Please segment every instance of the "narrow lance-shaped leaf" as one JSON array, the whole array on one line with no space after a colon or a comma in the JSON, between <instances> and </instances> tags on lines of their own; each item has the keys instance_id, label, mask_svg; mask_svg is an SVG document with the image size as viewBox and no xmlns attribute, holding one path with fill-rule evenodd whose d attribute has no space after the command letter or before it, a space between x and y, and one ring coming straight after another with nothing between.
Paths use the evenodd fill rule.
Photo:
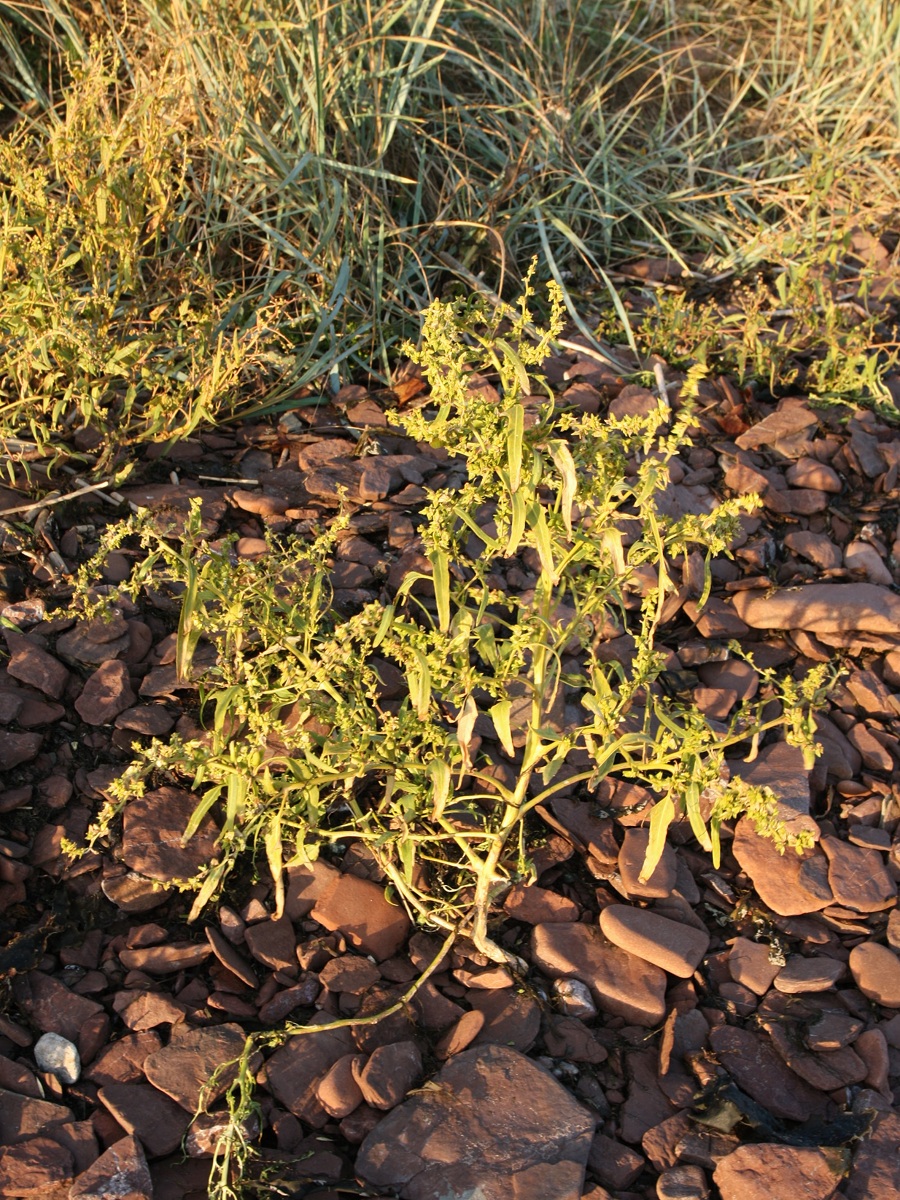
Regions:
<instances>
[{"instance_id":1,"label":"narrow lance-shaped leaf","mask_svg":"<svg viewBox=\"0 0 900 1200\"><path fill-rule=\"evenodd\" d=\"M420 720L425 720L429 711L431 695L431 675L426 659L420 651L413 649L412 653L415 659L415 665L407 669L406 673L410 694L416 713Z\"/></svg>"},{"instance_id":2,"label":"narrow lance-shaped leaf","mask_svg":"<svg viewBox=\"0 0 900 1200\"><path fill-rule=\"evenodd\" d=\"M700 789L698 783L692 783L685 789L685 804L692 831L703 848L707 851L711 851L712 845L700 809Z\"/></svg>"},{"instance_id":3,"label":"narrow lance-shaped leaf","mask_svg":"<svg viewBox=\"0 0 900 1200\"><path fill-rule=\"evenodd\" d=\"M478 713L477 706L472 696L468 695L457 719L457 737L462 753L462 762L460 767L459 782L461 783L463 776L472 768L472 761L470 753L470 746Z\"/></svg>"},{"instance_id":4,"label":"narrow lance-shaped leaf","mask_svg":"<svg viewBox=\"0 0 900 1200\"><path fill-rule=\"evenodd\" d=\"M518 490L514 492L511 498L511 516L509 537L505 553L506 558L514 555L521 544L525 528L527 512L526 503L522 491Z\"/></svg>"},{"instance_id":5,"label":"narrow lance-shaped leaf","mask_svg":"<svg viewBox=\"0 0 900 1200\"><path fill-rule=\"evenodd\" d=\"M435 823L440 821L449 797L451 777L450 766L445 760L435 759L429 765L428 772L432 781L432 806L431 821Z\"/></svg>"},{"instance_id":6,"label":"narrow lance-shaped leaf","mask_svg":"<svg viewBox=\"0 0 900 1200\"><path fill-rule=\"evenodd\" d=\"M662 856L666 842L666 833L675 815L674 805L670 797L666 796L657 802L653 807L650 814L648 847L643 865L639 877L639 882L644 883L652 876Z\"/></svg>"},{"instance_id":7,"label":"narrow lance-shaped leaf","mask_svg":"<svg viewBox=\"0 0 900 1200\"><path fill-rule=\"evenodd\" d=\"M528 395L531 387L526 367L521 358L507 340L500 338L494 338L495 345L499 347L513 368L515 374L517 386L521 394Z\"/></svg>"},{"instance_id":8,"label":"narrow lance-shaped leaf","mask_svg":"<svg viewBox=\"0 0 900 1200\"><path fill-rule=\"evenodd\" d=\"M189 559L186 563L186 585L182 600L182 605L177 634L175 666L177 678L186 682L195 649L200 637L200 630L194 626L198 608L198 596L200 577L194 564Z\"/></svg>"},{"instance_id":9,"label":"narrow lance-shaped leaf","mask_svg":"<svg viewBox=\"0 0 900 1200\"><path fill-rule=\"evenodd\" d=\"M543 508L538 505L533 506L534 519L532 523L535 539L535 544L543 572L555 583L556 581L555 570L550 533Z\"/></svg>"},{"instance_id":10,"label":"narrow lance-shaped leaf","mask_svg":"<svg viewBox=\"0 0 900 1200\"><path fill-rule=\"evenodd\" d=\"M433 571L433 581L440 631L445 632L450 628L450 594L449 561L447 553L443 551L434 551L429 556Z\"/></svg>"},{"instance_id":11,"label":"narrow lance-shaped leaf","mask_svg":"<svg viewBox=\"0 0 900 1200\"><path fill-rule=\"evenodd\" d=\"M515 749L512 738L510 719L511 700L503 700L497 702L489 708L488 713L492 721L503 750L511 757L515 757Z\"/></svg>"},{"instance_id":12,"label":"narrow lance-shaped leaf","mask_svg":"<svg viewBox=\"0 0 900 1200\"><path fill-rule=\"evenodd\" d=\"M281 810L270 818L265 835L265 847L267 859L275 891L275 909L273 915L274 920L279 920L283 913L285 896L283 874L283 852Z\"/></svg>"},{"instance_id":13,"label":"narrow lance-shaped leaf","mask_svg":"<svg viewBox=\"0 0 900 1200\"><path fill-rule=\"evenodd\" d=\"M209 789L198 802L189 819L181 839L182 846L186 845L197 831L204 818L218 799L222 791L222 786L218 785ZM195 789L199 784L201 772L199 770L194 780Z\"/></svg>"},{"instance_id":14,"label":"narrow lance-shaped leaf","mask_svg":"<svg viewBox=\"0 0 900 1200\"><path fill-rule=\"evenodd\" d=\"M607 527L600 535L602 544L612 560L612 565L616 575L623 575L626 569L623 540L620 530L614 527Z\"/></svg>"},{"instance_id":15,"label":"narrow lance-shaped leaf","mask_svg":"<svg viewBox=\"0 0 900 1200\"><path fill-rule=\"evenodd\" d=\"M393 621L395 613L395 606L392 604L386 606L383 613L377 630L372 642L373 648L377 648L381 643L388 632Z\"/></svg>"},{"instance_id":16,"label":"narrow lance-shaped leaf","mask_svg":"<svg viewBox=\"0 0 900 1200\"><path fill-rule=\"evenodd\" d=\"M507 454L511 493L515 494L520 486L521 478L524 429L524 406L520 403L515 403L507 412L509 427L507 434Z\"/></svg>"},{"instance_id":17,"label":"narrow lance-shaped leaf","mask_svg":"<svg viewBox=\"0 0 900 1200\"><path fill-rule=\"evenodd\" d=\"M577 478L575 464L568 446L563 442L558 442L553 444L551 451L552 458L562 477L562 486L560 494L560 509L562 517L570 541L573 535L572 522L572 510L577 488Z\"/></svg>"},{"instance_id":18,"label":"narrow lance-shaped leaf","mask_svg":"<svg viewBox=\"0 0 900 1200\"><path fill-rule=\"evenodd\" d=\"M228 870L228 861L215 865L205 879L193 902L188 918L189 923L197 919L205 906L217 891Z\"/></svg>"}]
</instances>

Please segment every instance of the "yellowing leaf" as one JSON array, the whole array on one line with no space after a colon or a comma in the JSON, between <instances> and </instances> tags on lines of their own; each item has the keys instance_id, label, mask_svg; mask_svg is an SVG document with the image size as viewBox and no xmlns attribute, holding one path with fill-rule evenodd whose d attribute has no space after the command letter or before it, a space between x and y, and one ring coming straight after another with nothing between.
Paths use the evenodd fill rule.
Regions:
<instances>
[{"instance_id":1,"label":"yellowing leaf","mask_svg":"<svg viewBox=\"0 0 900 1200\"><path fill-rule=\"evenodd\" d=\"M521 479L523 441L524 431L524 407L518 402L508 411L509 427L507 435L507 453L510 482L510 490L514 494L519 487Z\"/></svg>"},{"instance_id":2,"label":"yellowing leaf","mask_svg":"<svg viewBox=\"0 0 900 1200\"><path fill-rule=\"evenodd\" d=\"M432 780L432 805L431 822L439 822L442 816L450 793L451 774L449 764L442 760L434 759L429 765L428 772Z\"/></svg>"},{"instance_id":3,"label":"yellowing leaf","mask_svg":"<svg viewBox=\"0 0 900 1200\"><path fill-rule=\"evenodd\" d=\"M571 540L573 534L572 523L572 510L577 488L577 478L575 464L568 446L563 442L558 442L553 444L551 451L552 458L562 477L562 486L560 494L560 510L567 533Z\"/></svg>"},{"instance_id":4,"label":"yellowing leaf","mask_svg":"<svg viewBox=\"0 0 900 1200\"><path fill-rule=\"evenodd\" d=\"M512 738L510 719L511 700L499 701L489 708L488 713L492 721L503 749L511 757L515 757L515 749Z\"/></svg>"},{"instance_id":5,"label":"yellowing leaf","mask_svg":"<svg viewBox=\"0 0 900 1200\"><path fill-rule=\"evenodd\" d=\"M265 847L267 859L275 890L275 909L273 915L273 920L278 920L283 915L285 895L284 891L282 829L281 815L280 811L271 818L265 834Z\"/></svg>"},{"instance_id":6,"label":"yellowing leaf","mask_svg":"<svg viewBox=\"0 0 900 1200\"><path fill-rule=\"evenodd\" d=\"M475 724L478 713L477 706L471 694L466 699L457 720L457 738L462 751L463 759L460 769L460 783L463 776L473 766L470 754L470 747Z\"/></svg>"},{"instance_id":7,"label":"yellowing leaf","mask_svg":"<svg viewBox=\"0 0 900 1200\"><path fill-rule=\"evenodd\" d=\"M670 797L664 797L653 806L650 815L648 847L639 877L639 882L644 883L651 877L661 858L665 847L667 830L675 815L675 807Z\"/></svg>"}]
</instances>

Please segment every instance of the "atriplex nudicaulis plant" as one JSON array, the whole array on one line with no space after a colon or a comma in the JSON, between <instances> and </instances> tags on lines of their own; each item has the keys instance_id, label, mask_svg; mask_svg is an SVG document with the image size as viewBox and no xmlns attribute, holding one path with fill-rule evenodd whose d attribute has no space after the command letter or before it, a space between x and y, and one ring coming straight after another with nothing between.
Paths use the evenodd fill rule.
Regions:
<instances>
[{"instance_id":1,"label":"atriplex nudicaulis plant","mask_svg":"<svg viewBox=\"0 0 900 1200\"><path fill-rule=\"evenodd\" d=\"M146 586L179 591L178 666L187 677L201 641L217 647L218 661L198 674L209 727L206 737L142 749L87 835L91 847L110 834L110 822L153 771L188 780L199 800L186 837L212 812L221 826L217 857L182 886L195 889L194 918L243 859L264 849L281 911L283 865L356 838L367 845L399 901L424 923L467 931L481 950L499 961L508 957L488 936L490 904L512 880L530 877L527 815L566 787L588 796L607 775L640 782L654 794L645 878L659 861L670 822L685 814L698 841L718 859L720 822L745 811L783 847L799 844L779 820L773 794L724 776L725 751L742 744L751 756L763 731L783 725L786 739L815 755L813 708L822 701L828 666L780 683L767 671L759 701L744 703L726 725L711 722L692 704L669 698L656 682L666 662L658 640L678 558L699 547L707 558L726 552L754 498L729 499L708 513L668 516L659 501L668 486L668 462L689 442L690 397L701 373L688 374L677 413L662 397L651 416L614 418L577 413L534 399L529 369L541 363L562 323L562 298L551 284L549 327L532 336L530 275L519 308L491 314L480 300L433 303L425 314L420 348L405 347L431 385L428 406L390 418L418 440L444 448L468 469L463 486L433 490L422 514L422 570L408 574L390 602L373 601L349 618L334 614L329 587L329 555L347 522L345 515L310 541L286 540L254 563L234 557L229 542L212 545L201 535L198 511L176 541L151 520L130 520L109 537L102 553L136 533L148 553L127 586L136 598ZM403 671L407 685L402 699L386 703L378 671L385 660ZM615 662L600 652L612 624L631 637L631 652ZM504 584L504 572L523 556L534 583L519 593ZM500 398L469 386L472 369L494 374ZM780 715L763 720L762 707L779 697Z\"/></svg>"}]
</instances>

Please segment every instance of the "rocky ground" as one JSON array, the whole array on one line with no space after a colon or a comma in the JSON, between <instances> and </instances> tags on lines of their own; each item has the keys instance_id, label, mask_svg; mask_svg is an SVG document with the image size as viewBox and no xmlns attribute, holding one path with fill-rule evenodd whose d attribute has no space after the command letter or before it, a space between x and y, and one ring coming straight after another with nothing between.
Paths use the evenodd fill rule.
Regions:
<instances>
[{"instance_id":1,"label":"rocky ground","mask_svg":"<svg viewBox=\"0 0 900 1200\"><path fill-rule=\"evenodd\" d=\"M679 825L652 879L637 880L647 838L641 788L607 781L601 796L559 795L547 809L536 884L509 890L494 935L529 966L520 978L458 941L407 1003L386 1019L295 1036L256 1063L260 1114L250 1134L269 1173L263 1196L513 1200L769 1200L784 1197L896 1200L900 1189L900 919L896 906L900 851L900 430L862 409L816 409L800 394L777 401L720 379L704 385L697 442L673 463L671 502L700 512L720 497L759 491L763 508L745 520L733 556L715 561L713 599L699 611L697 563L689 559L664 634L672 675L716 721L760 686L756 670L724 649L731 637L753 647L756 664L798 671L841 653L849 666L818 722L823 753L811 773L788 743L771 740L743 775L780 792L795 828L814 832L815 849L782 857L743 819L730 831L719 871ZM8 597L0 682L0 971L0 1196L91 1200L120 1196L169 1200L205 1196L217 1111L191 1122L212 1069L239 1053L246 1034L291 1020L316 1025L378 1013L404 996L441 953L441 941L387 902L374 865L360 847L289 872L286 913L275 921L269 886L258 882L188 926L189 898L170 886L209 856L217 830L210 819L184 849L179 841L194 800L178 786L162 785L127 807L122 830L109 849L72 863L60 852L63 836L78 839L138 740L197 732L197 694L175 676L172 611L123 601L111 625L70 615L64 574L91 554L99 529L123 510L92 493L39 514L6 514L0 527ZM393 592L417 557L416 515L429 487L450 485L461 469L387 427L383 411L397 399L355 387L265 426L197 435L163 457L147 451L123 499L178 517L198 495L210 533L239 532L238 555L266 554L265 531L301 536L336 507L338 486L348 486L355 510L334 562L335 605L344 611ZM545 364L560 401L591 411L642 412L653 396L574 351ZM127 578L135 556L127 547L110 558L107 583ZM22 505L21 493L0 487L0 510ZM516 567L523 587L531 569L526 555ZM609 655L626 653L625 639L612 640Z\"/></svg>"}]
</instances>

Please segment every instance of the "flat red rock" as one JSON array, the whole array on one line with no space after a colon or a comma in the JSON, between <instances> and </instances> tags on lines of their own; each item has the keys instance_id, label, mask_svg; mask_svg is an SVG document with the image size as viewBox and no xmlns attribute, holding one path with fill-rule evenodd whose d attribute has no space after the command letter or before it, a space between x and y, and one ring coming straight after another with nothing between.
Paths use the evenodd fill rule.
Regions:
<instances>
[{"instance_id":1,"label":"flat red rock","mask_svg":"<svg viewBox=\"0 0 900 1200\"><path fill-rule=\"evenodd\" d=\"M794 1074L776 1052L764 1034L738 1027L719 1026L711 1031L709 1041L715 1056L741 1089L779 1118L802 1122L821 1111L823 1101L821 1096L807 1083Z\"/></svg>"},{"instance_id":2,"label":"flat red rock","mask_svg":"<svg viewBox=\"0 0 900 1200\"><path fill-rule=\"evenodd\" d=\"M245 1038L243 1030L235 1024L224 1024L213 1028L181 1029L174 1031L170 1044L150 1053L144 1061L144 1071L149 1082L169 1096L190 1113L196 1112L200 1104L201 1094L210 1084L215 1073L219 1072L215 1087L208 1092L209 1103L224 1092L237 1074L237 1065L228 1065L239 1057L244 1048Z\"/></svg>"},{"instance_id":3,"label":"flat red rock","mask_svg":"<svg viewBox=\"0 0 900 1200\"><path fill-rule=\"evenodd\" d=\"M170 1098L149 1084L141 1083L107 1084L99 1090L99 1098L122 1128L139 1138L149 1157L163 1157L178 1149L190 1122L190 1115Z\"/></svg>"},{"instance_id":4,"label":"flat red rock","mask_svg":"<svg viewBox=\"0 0 900 1200\"><path fill-rule=\"evenodd\" d=\"M118 660L111 660L104 663L87 679L81 694L73 706L86 723L97 726L110 723L122 712L135 703L136 697L130 686L129 672L126 664Z\"/></svg>"},{"instance_id":5,"label":"flat red rock","mask_svg":"<svg viewBox=\"0 0 900 1200\"><path fill-rule=\"evenodd\" d=\"M647 910L621 905L610 905L601 911L599 921L601 930L610 941L621 948L681 978L690 978L708 949L710 939L708 933L658 915Z\"/></svg>"},{"instance_id":6,"label":"flat red rock","mask_svg":"<svg viewBox=\"0 0 900 1200\"><path fill-rule=\"evenodd\" d=\"M404 943L410 931L410 921L404 909L388 900L383 886L353 875L336 872L329 885L316 899L310 916L330 930L339 930L354 947L380 961L395 955Z\"/></svg>"},{"instance_id":7,"label":"flat red rock","mask_svg":"<svg viewBox=\"0 0 900 1200\"><path fill-rule=\"evenodd\" d=\"M855 947L850 952L849 967L859 990L871 1000L890 1008L900 1008L900 957L887 947L870 940Z\"/></svg>"},{"instance_id":8,"label":"flat red rock","mask_svg":"<svg viewBox=\"0 0 900 1200\"><path fill-rule=\"evenodd\" d=\"M153 1200L153 1187L147 1162L140 1142L132 1135L113 1143L88 1169L78 1176L69 1193L69 1200L131 1200Z\"/></svg>"},{"instance_id":9,"label":"flat red rock","mask_svg":"<svg viewBox=\"0 0 900 1200\"><path fill-rule=\"evenodd\" d=\"M651 1027L661 1022L665 1015L666 975L661 969L612 944L597 927L576 923L553 923L536 926L532 931L532 963L551 978L577 978L588 986L599 1009L624 1018L630 1023Z\"/></svg>"},{"instance_id":10,"label":"flat red rock","mask_svg":"<svg viewBox=\"0 0 900 1200\"><path fill-rule=\"evenodd\" d=\"M869 583L815 583L801 587L777 590L773 592L749 590L735 593L733 600L735 611L751 628L770 629L800 629L815 633L840 633L862 631L896 637L900 622L900 596L887 588Z\"/></svg>"},{"instance_id":11,"label":"flat red rock","mask_svg":"<svg viewBox=\"0 0 900 1200\"><path fill-rule=\"evenodd\" d=\"M762 1143L742 1146L716 1165L714 1179L723 1200L771 1200L775 1197L801 1197L805 1200L829 1200L841 1179L842 1169L840 1152L822 1149Z\"/></svg>"},{"instance_id":12,"label":"flat red rock","mask_svg":"<svg viewBox=\"0 0 900 1200\"><path fill-rule=\"evenodd\" d=\"M834 901L827 879L827 861L819 850L808 850L799 855L790 847L783 854L779 854L773 842L757 833L753 822L743 816L737 823L732 848L740 866L750 878L763 903L781 916L799 915L821 910Z\"/></svg>"},{"instance_id":13,"label":"flat red rock","mask_svg":"<svg viewBox=\"0 0 900 1200\"><path fill-rule=\"evenodd\" d=\"M865 913L879 911L894 905L897 897L897 886L888 873L883 855L877 850L854 845L832 836L822 837L820 844L829 860L828 880L836 903L856 911Z\"/></svg>"},{"instance_id":14,"label":"flat red rock","mask_svg":"<svg viewBox=\"0 0 900 1200\"><path fill-rule=\"evenodd\" d=\"M467 1050L450 1060L434 1077L434 1087L408 1099L380 1122L361 1145L355 1168L364 1180L379 1187L394 1188L413 1200L437 1200L445 1196L479 1195L480 1200L509 1200L513 1197L539 1197L543 1200L570 1200L581 1195L595 1118L543 1068L513 1050L498 1045Z\"/></svg>"},{"instance_id":15,"label":"flat red rock","mask_svg":"<svg viewBox=\"0 0 900 1200\"><path fill-rule=\"evenodd\" d=\"M38 1136L26 1141L0 1150L0 1196L23 1200L39 1200L59 1194L58 1190L70 1184L74 1176L74 1162L72 1154L57 1142L47 1137Z\"/></svg>"},{"instance_id":16,"label":"flat red rock","mask_svg":"<svg viewBox=\"0 0 900 1200\"><path fill-rule=\"evenodd\" d=\"M208 816L204 818L195 834L186 844L182 845L183 834L199 801L198 797L180 788L166 786L147 793L127 804L123 817L122 858L132 870L146 877L163 882L190 878L216 854L218 829Z\"/></svg>"}]
</instances>

